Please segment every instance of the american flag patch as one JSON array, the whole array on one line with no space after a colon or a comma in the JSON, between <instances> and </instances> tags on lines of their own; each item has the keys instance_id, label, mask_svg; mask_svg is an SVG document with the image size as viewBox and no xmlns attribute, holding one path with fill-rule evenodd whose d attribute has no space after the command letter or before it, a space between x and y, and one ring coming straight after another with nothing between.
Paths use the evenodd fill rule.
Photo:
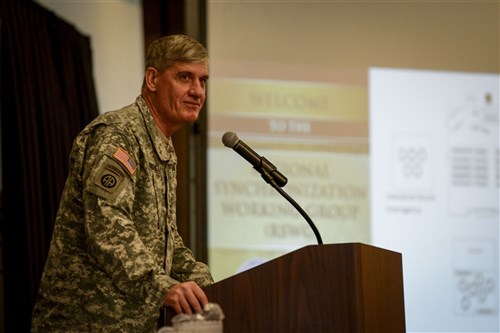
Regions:
<instances>
[{"instance_id":1,"label":"american flag patch","mask_svg":"<svg viewBox=\"0 0 500 333\"><path fill-rule=\"evenodd\" d=\"M119 147L113 155L114 158L119 162L128 170L132 176L135 171L137 167L137 166L126 151Z\"/></svg>"}]
</instances>

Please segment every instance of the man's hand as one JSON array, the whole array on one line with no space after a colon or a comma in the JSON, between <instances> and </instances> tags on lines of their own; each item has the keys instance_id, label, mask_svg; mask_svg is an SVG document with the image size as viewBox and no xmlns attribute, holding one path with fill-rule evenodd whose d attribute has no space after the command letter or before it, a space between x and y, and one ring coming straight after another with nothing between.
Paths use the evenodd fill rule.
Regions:
<instances>
[{"instance_id":1,"label":"man's hand","mask_svg":"<svg viewBox=\"0 0 500 333\"><path fill-rule=\"evenodd\" d=\"M181 313L192 314L193 312L198 313L202 312L204 305L208 303L208 300L204 292L195 282L189 281L176 284L169 288L164 298L163 305L171 307L175 310L176 313Z\"/></svg>"}]
</instances>

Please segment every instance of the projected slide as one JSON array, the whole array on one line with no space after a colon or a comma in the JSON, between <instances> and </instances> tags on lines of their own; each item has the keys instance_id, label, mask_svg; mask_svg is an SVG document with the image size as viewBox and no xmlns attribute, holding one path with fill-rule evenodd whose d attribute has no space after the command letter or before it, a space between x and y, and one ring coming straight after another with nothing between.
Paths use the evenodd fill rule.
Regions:
<instances>
[{"instance_id":1,"label":"projected slide","mask_svg":"<svg viewBox=\"0 0 500 333\"><path fill-rule=\"evenodd\" d=\"M314 222L320 233L324 243L343 242L369 242L370 236L369 220L367 92L365 87L298 82L263 80L223 79L214 78L210 83L209 152L208 156L209 172L208 196L209 216L209 258L210 266L216 280L224 278L306 245L317 244L317 240L307 222L291 204L261 178L248 162L231 149L223 146L221 139L226 130L235 132L241 140L270 161L288 178L288 182L283 189L301 206Z\"/></svg>"},{"instance_id":2,"label":"projected slide","mask_svg":"<svg viewBox=\"0 0 500 333\"><path fill-rule=\"evenodd\" d=\"M372 244L403 253L405 295L407 324L416 331L428 331L431 322L433 331L461 331L490 332L499 330L499 127L499 75L387 69L371 69L370 74L370 140L371 148L370 163Z\"/></svg>"}]
</instances>

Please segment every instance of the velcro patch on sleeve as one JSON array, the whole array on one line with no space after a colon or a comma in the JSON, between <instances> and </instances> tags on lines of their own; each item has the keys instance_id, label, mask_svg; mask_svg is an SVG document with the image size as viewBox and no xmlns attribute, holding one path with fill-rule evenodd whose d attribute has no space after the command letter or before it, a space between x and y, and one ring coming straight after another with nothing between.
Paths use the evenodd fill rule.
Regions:
<instances>
[{"instance_id":1,"label":"velcro patch on sleeve","mask_svg":"<svg viewBox=\"0 0 500 333\"><path fill-rule=\"evenodd\" d=\"M118 165L113 166L110 162L113 163L110 159L109 162L102 165L102 166L94 178L94 184L97 188L98 194L104 195L106 198L110 194L114 194L120 186L125 176L125 175Z\"/></svg>"},{"instance_id":2,"label":"velcro patch on sleeve","mask_svg":"<svg viewBox=\"0 0 500 333\"><path fill-rule=\"evenodd\" d=\"M137 168L136 164L133 160L128 153L128 152L121 148L118 148L114 154L113 153L113 158L123 165L130 174L132 176Z\"/></svg>"}]
</instances>

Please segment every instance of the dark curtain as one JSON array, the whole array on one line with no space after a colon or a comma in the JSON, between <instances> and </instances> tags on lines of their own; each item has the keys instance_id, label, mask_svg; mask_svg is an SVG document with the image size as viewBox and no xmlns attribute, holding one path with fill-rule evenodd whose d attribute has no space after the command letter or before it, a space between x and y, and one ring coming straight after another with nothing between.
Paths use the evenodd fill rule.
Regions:
<instances>
[{"instance_id":1,"label":"dark curtain","mask_svg":"<svg viewBox=\"0 0 500 333\"><path fill-rule=\"evenodd\" d=\"M98 114L97 104L92 74L90 39L79 32L74 27L34 2L13 0L0 0L1 57L0 78L1 91L2 179L1 227L3 250L4 328L6 332L29 332L32 311L50 241L56 213L69 166L69 154L72 142L82 127Z\"/></svg>"}]
</instances>

